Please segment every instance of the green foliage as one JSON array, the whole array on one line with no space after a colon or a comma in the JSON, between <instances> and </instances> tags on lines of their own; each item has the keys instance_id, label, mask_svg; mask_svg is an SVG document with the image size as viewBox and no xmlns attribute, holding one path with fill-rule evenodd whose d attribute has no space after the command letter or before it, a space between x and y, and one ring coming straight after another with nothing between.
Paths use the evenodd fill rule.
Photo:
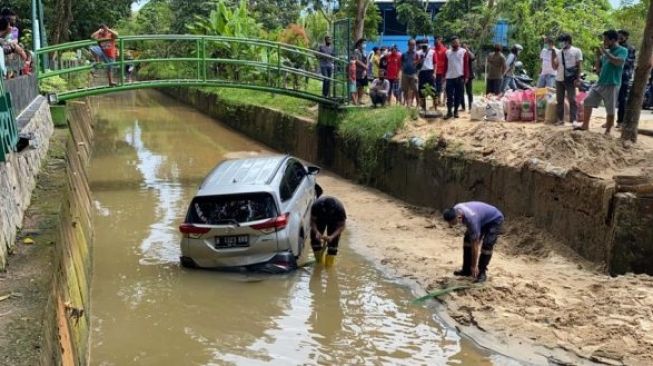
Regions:
<instances>
[{"instance_id":1,"label":"green foliage","mask_svg":"<svg viewBox=\"0 0 653 366\"><path fill-rule=\"evenodd\" d=\"M466 33L465 29L469 27L474 27L478 25L474 24L466 24L464 18L469 15L475 13L480 12L483 8L487 8L484 0L448 0L436 15L434 23L434 30L436 35L448 38L454 35L457 35L461 37L466 37Z\"/></svg>"},{"instance_id":2,"label":"green foliage","mask_svg":"<svg viewBox=\"0 0 653 366\"><path fill-rule=\"evenodd\" d=\"M376 168L378 167L381 150L383 145L384 137L393 135L405 125L406 120L409 116L409 111L405 107L397 106L376 109L358 108L347 110L343 120L339 123L337 133L346 140L348 148L355 149L357 158L356 164L361 171L363 181L368 182L372 179Z\"/></svg>"},{"instance_id":3,"label":"green foliage","mask_svg":"<svg viewBox=\"0 0 653 366\"><path fill-rule=\"evenodd\" d=\"M415 37L419 35L429 35L433 34L434 27L430 17L430 13L427 11L428 1L420 0L395 0L398 21L407 27L407 33L412 36Z\"/></svg>"},{"instance_id":4,"label":"green foliage","mask_svg":"<svg viewBox=\"0 0 653 366\"><path fill-rule=\"evenodd\" d=\"M284 28L291 24L296 22L299 18L302 6L299 0L267 0L253 2L252 9L254 18L261 23L264 29L269 30L280 28Z\"/></svg>"},{"instance_id":5,"label":"green foliage","mask_svg":"<svg viewBox=\"0 0 653 366\"><path fill-rule=\"evenodd\" d=\"M120 20L129 16L131 11L130 9L132 0L114 0L110 1L76 0L71 2L72 6L72 18L74 21L70 24L69 31L69 39L74 40L90 38L90 35L98 29L101 24L105 24L113 28ZM49 19L46 15L46 20Z\"/></svg>"},{"instance_id":6,"label":"green foliage","mask_svg":"<svg viewBox=\"0 0 653 366\"><path fill-rule=\"evenodd\" d=\"M364 26L364 30L363 34L366 39L370 40L374 40L378 38L378 31L379 25L382 19L379 9L376 5L373 0L361 0L369 2L365 15ZM357 0L342 0L341 9L345 16L351 18L352 20L356 18L357 4Z\"/></svg>"},{"instance_id":7,"label":"green foliage","mask_svg":"<svg viewBox=\"0 0 653 366\"><path fill-rule=\"evenodd\" d=\"M132 35L147 34L162 34L171 33L172 29L174 15L169 0L150 0L137 12L130 17L121 21L117 27L118 31L122 34Z\"/></svg>"},{"instance_id":8,"label":"green foliage","mask_svg":"<svg viewBox=\"0 0 653 366\"><path fill-rule=\"evenodd\" d=\"M645 26L647 11L650 4L650 0L642 0L638 1L628 0L622 0L621 7L615 10L613 14L614 24L617 29L625 29L629 31L630 35L630 43L637 48L641 47L643 36L643 31Z\"/></svg>"},{"instance_id":9,"label":"green foliage","mask_svg":"<svg viewBox=\"0 0 653 366\"><path fill-rule=\"evenodd\" d=\"M318 45L322 43L325 35L329 34L329 24L326 18L322 14L315 12L311 12L306 14L300 19L300 23L304 28L308 37L309 41L309 47L314 49L318 47Z\"/></svg>"},{"instance_id":10,"label":"green foliage","mask_svg":"<svg viewBox=\"0 0 653 366\"><path fill-rule=\"evenodd\" d=\"M566 32L572 35L574 45L584 51L585 64L586 68L593 64L594 54L589 51L600 44L599 36L606 29L610 27L609 4L602 0L540 0L536 1L526 0L500 0L497 4L497 10L500 16L508 20L511 25L511 32L510 37L513 43L519 43L525 48L520 58L524 63L526 68L533 73L539 72L539 56L542 46L542 36L546 35L556 37L560 34Z\"/></svg>"},{"instance_id":11,"label":"green foliage","mask_svg":"<svg viewBox=\"0 0 653 366\"><path fill-rule=\"evenodd\" d=\"M39 90L43 93L58 93L70 90L82 89L88 86L89 80L89 73L86 71L60 76L56 76L45 79L39 81Z\"/></svg>"}]
</instances>

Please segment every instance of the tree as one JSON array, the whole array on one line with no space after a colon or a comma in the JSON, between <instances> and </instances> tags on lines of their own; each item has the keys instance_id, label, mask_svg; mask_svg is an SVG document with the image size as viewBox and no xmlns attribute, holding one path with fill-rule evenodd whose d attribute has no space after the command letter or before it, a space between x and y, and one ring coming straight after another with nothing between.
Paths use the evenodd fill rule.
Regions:
<instances>
[{"instance_id":1,"label":"tree","mask_svg":"<svg viewBox=\"0 0 653 366\"><path fill-rule=\"evenodd\" d=\"M649 78L651 67L651 59L653 55L653 2L649 2L646 21L646 25L643 32L643 40L639 51L639 55L632 88L631 88L624 118L624 126L622 132L622 139L636 142L637 138L639 121L646 83Z\"/></svg>"},{"instance_id":2,"label":"tree","mask_svg":"<svg viewBox=\"0 0 653 366\"><path fill-rule=\"evenodd\" d=\"M365 17L367 9L370 5L370 0L356 0L356 11L354 20L354 39L357 40L363 38L364 32L364 25Z\"/></svg>"},{"instance_id":3,"label":"tree","mask_svg":"<svg viewBox=\"0 0 653 366\"><path fill-rule=\"evenodd\" d=\"M353 39L355 41L361 38L372 39L376 39L378 35L378 29L381 17L378 7L374 4L373 0L343 0L342 11L346 17L354 19ZM364 11L361 16L360 11Z\"/></svg>"},{"instance_id":4,"label":"tree","mask_svg":"<svg viewBox=\"0 0 653 366\"><path fill-rule=\"evenodd\" d=\"M279 28L285 28L290 24L295 22L299 19L302 6L299 0L265 0L263 1L251 1L251 9L256 20L261 23L264 29L269 30L273 30Z\"/></svg>"},{"instance_id":5,"label":"tree","mask_svg":"<svg viewBox=\"0 0 653 366\"><path fill-rule=\"evenodd\" d=\"M408 34L414 37L418 35L431 35L434 29L430 14L427 10L428 2L427 0L395 0L398 21L402 24L406 26Z\"/></svg>"},{"instance_id":6,"label":"tree","mask_svg":"<svg viewBox=\"0 0 653 366\"><path fill-rule=\"evenodd\" d=\"M613 12L614 25L618 29L627 29L630 33L630 42L635 45L639 46L643 39L643 31L645 27L647 10L651 2L650 0L632 1L634 0L622 0L620 7Z\"/></svg>"}]
</instances>

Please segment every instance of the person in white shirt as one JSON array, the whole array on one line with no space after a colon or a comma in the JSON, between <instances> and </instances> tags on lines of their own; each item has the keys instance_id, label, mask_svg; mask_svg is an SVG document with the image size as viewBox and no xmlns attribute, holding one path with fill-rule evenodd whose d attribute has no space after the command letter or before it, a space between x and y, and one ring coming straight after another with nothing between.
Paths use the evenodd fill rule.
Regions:
<instances>
[{"instance_id":1,"label":"person in white shirt","mask_svg":"<svg viewBox=\"0 0 653 366\"><path fill-rule=\"evenodd\" d=\"M390 90L390 83L385 77L385 70L380 69L379 72L379 77L372 82L370 89L370 96L372 103L375 108L379 105L384 106L388 98Z\"/></svg>"},{"instance_id":2,"label":"person in white shirt","mask_svg":"<svg viewBox=\"0 0 653 366\"><path fill-rule=\"evenodd\" d=\"M572 126L576 120L577 111L576 96L576 88L580 80L580 76L582 72L582 64L583 58L582 51L578 48L572 46L572 37L568 34L561 34L558 39L560 49L555 52L553 60L553 67L557 70L556 77L557 117L557 125L564 125L564 101L566 95L570 109L569 118Z\"/></svg>"},{"instance_id":3,"label":"person in white shirt","mask_svg":"<svg viewBox=\"0 0 653 366\"><path fill-rule=\"evenodd\" d=\"M554 46L554 40L549 37L544 37L544 42L545 44L540 54L541 65L541 73L537 85L538 88L556 88L555 80L557 72L553 65L553 61L554 55L557 50Z\"/></svg>"},{"instance_id":4,"label":"person in white shirt","mask_svg":"<svg viewBox=\"0 0 653 366\"><path fill-rule=\"evenodd\" d=\"M447 106L447 114L444 119L458 118L458 109L464 102L464 86L469 76L469 57L465 49L461 48L459 38L454 36L451 40L451 48L446 51L446 90L447 98L446 102Z\"/></svg>"},{"instance_id":5,"label":"person in white shirt","mask_svg":"<svg viewBox=\"0 0 653 366\"><path fill-rule=\"evenodd\" d=\"M425 89L428 84L434 92L435 90L435 51L433 48L429 48L428 41L422 44L422 65L418 75L418 87L420 95L420 104L422 109L426 111L426 100ZM437 110L437 105L436 100L434 97L433 102L434 109Z\"/></svg>"}]
</instances>

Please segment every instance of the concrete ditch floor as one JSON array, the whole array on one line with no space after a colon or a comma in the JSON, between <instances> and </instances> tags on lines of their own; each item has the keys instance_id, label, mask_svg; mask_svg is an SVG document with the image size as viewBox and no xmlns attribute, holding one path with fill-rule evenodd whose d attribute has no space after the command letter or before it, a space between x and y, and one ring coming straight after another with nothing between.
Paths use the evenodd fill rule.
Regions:
<instances>
[{"instance_id":1,"label":"concrete ditch floor","mask_svg":"<svg viewBox=\"0 0 653 366\"><path fill-rule=\"evenodd\" d=\"M38 178L37 185L32 194L31 206L27 210L13 253L9 257L7 271L0 274L0 365L40 365L41 347L49 341L44 339L44 324L46 317L46 309L52 287L54 255L54 246L58 236L58 220L61 202L61 192L66 183L65 170L65 146L69 133L66 129L55 129L51 142L50 150Z\"/></svg>"}]
</instances>

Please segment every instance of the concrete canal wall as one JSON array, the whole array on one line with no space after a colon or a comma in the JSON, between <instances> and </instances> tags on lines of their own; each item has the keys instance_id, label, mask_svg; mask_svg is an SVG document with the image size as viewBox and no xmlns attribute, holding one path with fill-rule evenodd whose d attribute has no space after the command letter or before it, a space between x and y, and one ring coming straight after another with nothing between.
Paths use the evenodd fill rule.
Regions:
<instances>
[{"instance_id":1,"label":"concrete canal wall","mask_svg":"<svg viewBox=\"0 0 653 366\"><path fill-rule=\"evenodd\" d=\"M6 274L5 290L12 296L19 294L15 301L12 297L4 303L13 304L14 310L2 314L4 322L0 323L0 332L7 339L4 344L0 338L0 346L7 348L0 358L0 364L23 365L87 365L90 316L91 245L93 238L91 215L91 198L86 173L91 151L93 117L88 102L69 102L65 113L70 128L54 130L49 106L43 97L38 97L21 116L22 132L33 132L35 147L10 155L8 163L0 163L0 184L2 195L0 214L2 247L0 259ZM24 244L24 238L30 238L32 245Z\"/></svg>"},{"instance_id":2,"label":"concrete canal wall","mask_svg":"<svg viewBox=\"0 0 653 366\"><path fill-rule=\"evenodd\" d=\"M66 145L65 164L66 171L65 180L61 194L61 209L59 213L58 238L55 249L54 275L51 295L48 306L44 328L45 334L44 339L49 343L49 347L45 347L42 356L43 364L82 365L87 364L89 348L90 318L91 249L93 239L91 194L87 177L87 167L90 160L93 135L93 116L89 102L68 102L66 112L66 118L69 125L70 135Z\"/></svg>"},{"instance_id":3,"label":"concrete canal wall","mask_svg":"<svg viewBox=\"0 0 653 366\"><path fill-rule=\"evenodd\" d=\"M7 161L0 164L0 271L5 271L7 263L7 257L13 250L15 243L17 231L21 228L25 211L29 207L33 190L44 159L48 153L50 135L52 135L54 126L49 111L49 106L45 98L38 97L18 116L17 120L21 133L28 134L33 134L33 148L28 148L18 153L9 154Z\"/></svg>"},{"instance_id":4,"label":"concrete canal wall","mask_svg":"<svg viewBox=\"0 0 653 366\"><path fill-rule=\"evenodd\" d=\"M535 161L520 167L500 165L476 160L435 147L420 148L392 141L379 141L379 151L372 171L363 174L360 146L356 141L346 141L339 137L333 127L318 126L314 121L294 117L262 107L229 103L212 94L193 89L179 88L163 91L213 117L235 129L277 150L290 153L310 161L318 162L333 171L350 179L361 181L412 204L442 209L460 201L471 200L482 200L495 203L510 217L529 217L539 227L549 232L586 259L604 265L607 271L618 273L633 271L653 274L653 220L651 213L651 199L640 195L630 195L628 200L615 198L616 190L614 181L595 178L579 172L560 172Z\"/></svg>"}]
</instances>

